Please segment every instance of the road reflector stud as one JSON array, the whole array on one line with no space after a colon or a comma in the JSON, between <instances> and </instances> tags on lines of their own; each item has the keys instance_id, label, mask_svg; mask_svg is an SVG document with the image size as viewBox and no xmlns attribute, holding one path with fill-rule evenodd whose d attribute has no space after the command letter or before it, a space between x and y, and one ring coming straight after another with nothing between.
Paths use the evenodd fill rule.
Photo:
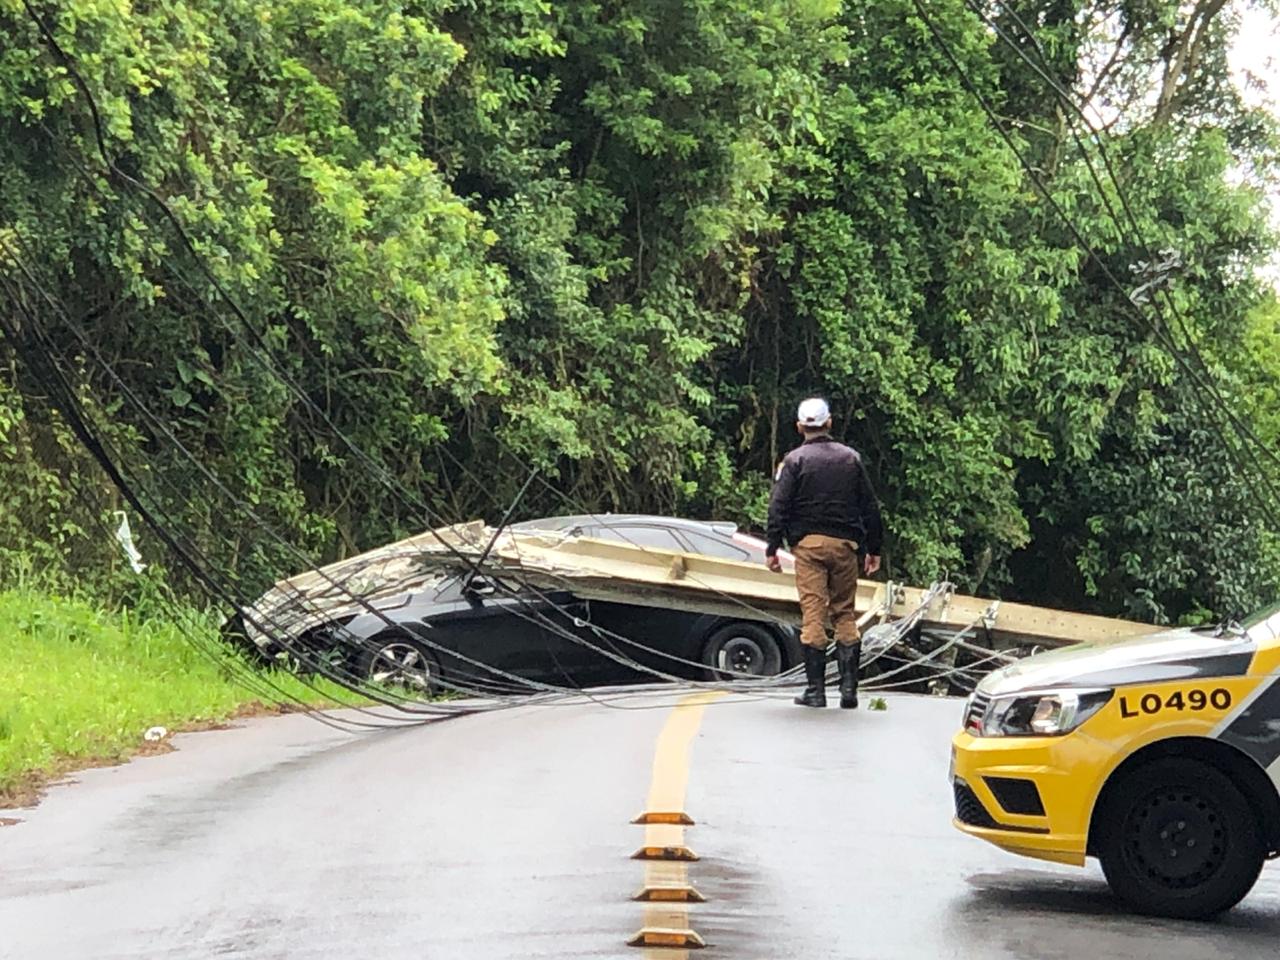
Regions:
<instances>
[{"instance_id":1,"label":"road reflector stud","mask_svg":"<svg viewBox=\"0 0 1280 960\"><path fill-rule=\"evenodd\" d=\"M630 822L634 824L659 824L693 826L695 822L688 814L682 811L644 811Z\"/></svg>"},{"instance_id":2,"label":"road reflector stud","mask_svg":"<svg viewBox=\"0 0 1280 960\"><path fill-rule=\"evenodd\" d=\"M651 846L647 845L641 847L632 855L631 859L644 860L693 862L700 859L689 847L680 845L662 846Z\"/></svg>"},{"instance_id":3,"label":"road reflector stud","mask_svg":"<svg viewBox=\"0 0 1280 960\"><path fill-rule=\"evenodd\" d=\"M649 902L705 902L706 898L693 886L686 884L680 885L652 885L644 887L632 898L636 901Z\"/></svg>"},{"instance_id":4,"label":"road reflector stud","mask_svg":"<svg viewBox=\"0 0 1280 960\"><path fill-rule=\"evenodd\" d=\"M699 949L706 946L705 942L697 933L690 929L646 927L640 930L628 941L628 945L642 947L669 947L691 949Z\"/></svg>"}]
</instances>

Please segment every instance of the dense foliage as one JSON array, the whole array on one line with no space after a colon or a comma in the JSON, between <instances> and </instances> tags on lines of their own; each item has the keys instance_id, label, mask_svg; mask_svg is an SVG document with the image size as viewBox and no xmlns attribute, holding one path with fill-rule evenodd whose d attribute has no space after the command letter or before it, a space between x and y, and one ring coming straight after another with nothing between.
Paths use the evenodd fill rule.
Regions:
<instances>
[{"instance_id":1,"label":"dense foliage","mask_svg":"<svg viewBox=\"0 0 1280 960\"><path fill-rule=\"evenodd\" d=\"M401 0L69 0L58 5L0 1L0 303L11 335L0 353L0 573L26 565L83 575L115 553L94 522L120 500L49 407L30 358L44 332L64 349L83 406L183 541L256 586L276 575L442 521L498 516L537 466L521 515L588 509L666 511L760 523L772 467L793 441L793 404L814 391L831 398L841 434L866 454L887 512L891 575L922 582L945 573L967 588L1154 619L1232 613L1279 589L1280 314L1259 271L1275 253L1263 190L1276 170L1274 121L1243 102L1224 65L1239 13L1217 0L1027 0L986 4L997 34L962 0L894 0L840 4L834 0ZM1108 122L1104 137L1083 129L1052 83ZM1006 123L1014 147L1003 140L975 93ZM1124 290L1150 285L1136 308Z\"/></svg>"}]
</instances>

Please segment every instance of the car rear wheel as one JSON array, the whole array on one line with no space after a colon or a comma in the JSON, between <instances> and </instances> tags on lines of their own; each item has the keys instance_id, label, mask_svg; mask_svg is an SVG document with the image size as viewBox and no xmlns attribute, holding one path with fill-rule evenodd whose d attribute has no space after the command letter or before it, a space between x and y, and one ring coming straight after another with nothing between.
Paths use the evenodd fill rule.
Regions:
<instances>
[{"instance_id":1,"label":"car rear wheel","mask_svg":"<svg viewBox=\"0 0 1280 960\"><path fill-rule=\"evenodd\" d=\"M1129 771L1111 788L1099 811L1097 852L1107 879L1114 893L1140 913L1187 919L1204 919L1230 909L1248 893L1259 875L1266 853L1257 818L1243 794L1228 777L1211 765L1187 757L1156 760Z\"/></svg>"},{"instance_id":2,"label":"car rear wheel","mask_svg":"<svg viewBox=\"0 0 1280 960\"><path fill-rule=\"evenodd\" d=\"M361 679L383 686L399 688L407 692L429 694L434 692L439 673L438 663L429 649L417 639L403 632L388 632L372 638L358 657L357 670Z\"/></svg>"},{"instance_id":3,"label":"car rear wheel","mask_svg":"<svg viewBox=\"0 0 1280 960\"><path fill-rule=\"evenodd\" d=\"M710 680L741 679L744 674L750 676L771 676L781 672L783 659L781 645L772 632L757 624L743 622L728 624L711 633L704 648L702 662L708 666L707 675Z\"/></svg>"}]
</instances>

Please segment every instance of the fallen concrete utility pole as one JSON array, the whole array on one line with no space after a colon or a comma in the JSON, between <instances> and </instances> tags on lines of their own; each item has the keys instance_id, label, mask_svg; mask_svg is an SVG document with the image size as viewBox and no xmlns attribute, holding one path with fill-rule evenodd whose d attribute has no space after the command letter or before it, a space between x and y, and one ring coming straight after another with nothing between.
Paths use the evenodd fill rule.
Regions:
<instances>
[{"instance_id":1,"label":"fallen concrete utility pole","mask_svg":"<svg viewBox=\"0 0 1280 960\"><path fill-rule=\"evenodd\" d=\"M686 609L742 618L775 619L800 624L799 599L793 575L772 573L761 565L581 537L504 531L494 539L492 529L467 525L439 531L441 539L425 548L428 555L455 554L477 564L491 539L494 544L480 564L481 571L497 576L517 574L523 579L548 589L568 590L582 598ZM1058 645L1079 642L1105 642L1157 632L1160 628L1141 623L966 596L947 589L936 591L923 612L920 624L927 629L955 629L982 622L992 639L1004 646L1031 643ZM927 597L924 588L862 580L858 588L857 610L892 620L915 611Z\"/></svg>"},{"instance_id":2,"label":"fallen concrete utility pole","mask_svg":"<svg viewBox=\"0 0 1280 960\"><path fill-rule=\"evenodd\" d=\"M420 588L446 571L532 585L543 590L567 591L582 599L682 609L734 617L800 623L798 596L792 575L772 573L761 565L557 533L490 528L477 521L428 532L279 583L249 611L277 631L295 633L401 593ZM978 623L990 644L1005 648L1029 645L1058 646L1079 642L1107 642L1156 632L1161 628L1141 623L962 595L943 584L930 589L863 580L859 585L857 607L864 623L918 614L923 630L958 630Z\"/></svg>"}]
</instances>

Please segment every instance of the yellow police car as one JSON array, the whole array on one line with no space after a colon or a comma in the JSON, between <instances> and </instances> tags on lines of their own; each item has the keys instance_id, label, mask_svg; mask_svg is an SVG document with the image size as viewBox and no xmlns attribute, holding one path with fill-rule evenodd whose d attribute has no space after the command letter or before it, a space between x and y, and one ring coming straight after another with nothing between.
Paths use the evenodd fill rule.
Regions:
<instances>
[{"instance_id":1,"label":"yellow police car","mask_svg":"<svg viewBox=\"0 0 1280 960\"><path fill-rule=\"evenodd\" d=\"M956 827L1017 854L1076 865L1096 856L1114 893L1139 912L1185 918L1204 918L1233 907L1252 888L1266 859L1280 852L1280 603L1242 620L1207 628L1173 630L1119 643L1077 646L1027 658L985 677L966 704L962 731L953 740L952 767Z\"/></svg>"}]
</instances>

